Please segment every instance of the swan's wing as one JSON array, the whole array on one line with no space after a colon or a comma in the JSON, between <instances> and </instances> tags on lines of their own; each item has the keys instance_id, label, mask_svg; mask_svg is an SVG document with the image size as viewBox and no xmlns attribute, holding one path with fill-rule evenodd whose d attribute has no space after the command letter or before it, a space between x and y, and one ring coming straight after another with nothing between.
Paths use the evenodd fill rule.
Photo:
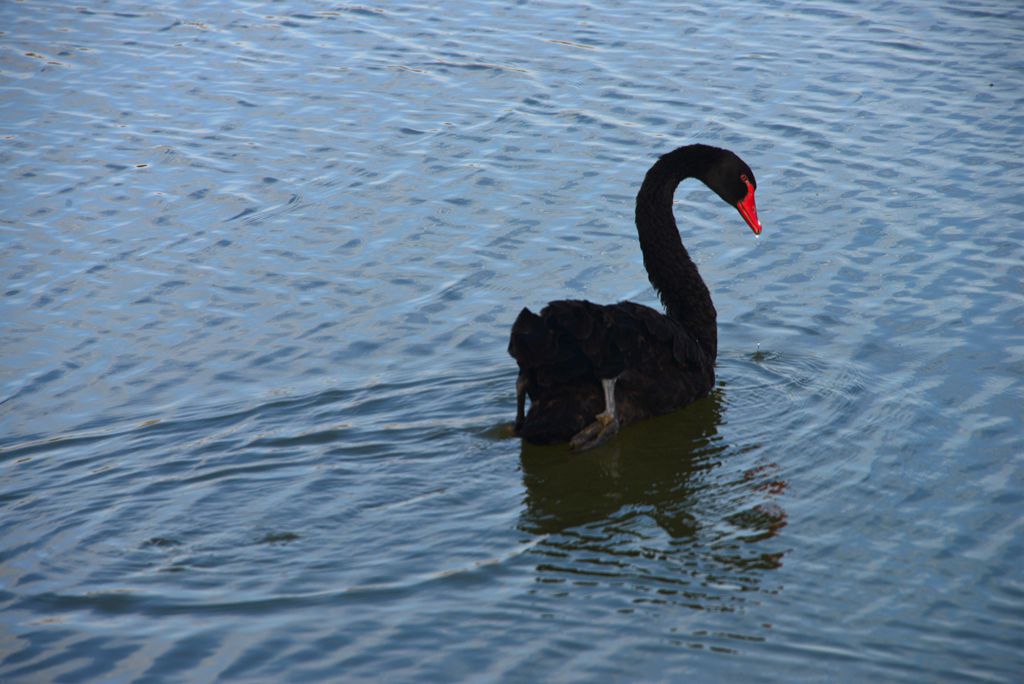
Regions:
<instances>
[{"instance_id":1,"label":"swan's wing","mask_svg":"<svg viewBox=\"0 0 1024 684\"><path fill-rule=\"evenodd\" d=\"M631 355L637 357L633 365L646 366L662 365L668 360L667 355L671 353L671 359L682 370L695 370L707 364L706 354L695 337L684 326L652 308L627 301L614 305L614 308L623 312L619 322L620 328L630 330L620 344L632 344ZM628 319L628 327L623 323L623 319Z\"/></svg>"}]
</instances>

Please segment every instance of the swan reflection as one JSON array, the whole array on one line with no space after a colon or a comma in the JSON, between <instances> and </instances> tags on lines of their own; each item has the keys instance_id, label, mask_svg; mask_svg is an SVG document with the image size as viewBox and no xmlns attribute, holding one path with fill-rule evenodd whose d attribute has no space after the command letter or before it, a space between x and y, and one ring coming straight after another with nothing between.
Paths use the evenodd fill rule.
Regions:
<instances>
[{"instance_id":1,"label":"swan reflection","mask_svg":"<svg viewBox=\"0 0 1024 684\"><path fill-rule=\"evenodd\" d=\"M769 583L769 572L781 566L784 552L775 538L786 525L786 515L775 499L786 489L772 464L741 468L730 463L748 461L741 449L723 439L723 389L681 411L629 428L602 448L585 454L524 444L521 455L526 503L518 525L523 532L544 537L533 551L542 557L536 565L537 582L564 594L575 590L598 591L603 587L612 589L621 602L625 586L633 604L674 603L704 610L734 610L754 592L777 591L779 586Z\"/></svg>"}]
</instances>

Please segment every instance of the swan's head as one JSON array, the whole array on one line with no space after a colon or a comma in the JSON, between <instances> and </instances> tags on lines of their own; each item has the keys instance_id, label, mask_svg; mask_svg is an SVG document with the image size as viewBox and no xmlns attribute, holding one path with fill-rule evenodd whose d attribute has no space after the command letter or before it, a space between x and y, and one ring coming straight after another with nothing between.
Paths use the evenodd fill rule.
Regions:
<instances>
[{"instance_id":1,"label":"swan's head","mask_svg":"<svg viewBox=\"0 0 1024 684\"><path fill-rule=\"evenodd\" d=\"M756 179L748 165L731 151L721 150L721 155L711 166L706 173L705 182L725 201L736 208L756 236L761 234L762 226L758 219L755 201Z\"/></svg>"}]
</instances>

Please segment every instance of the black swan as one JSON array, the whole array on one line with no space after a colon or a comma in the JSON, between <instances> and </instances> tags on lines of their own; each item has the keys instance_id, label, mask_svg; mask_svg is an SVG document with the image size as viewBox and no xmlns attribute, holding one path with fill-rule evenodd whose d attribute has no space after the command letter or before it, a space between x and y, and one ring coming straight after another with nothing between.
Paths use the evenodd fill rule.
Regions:
<instances>
[{"instance_id":1,"label":"black swan","mask_svg":"<svg viewBox=\"0 0 1024 684\"><path fill-rule=\"evenodd\" d=\"M516 434L534 445L569 442L572 449L583 450L599 445L617 432L620 426L671 411L708 394L714 385L717 348L716 311L707 288L681 241L672 210L674 192L681 181L692 176L703 182L737 210L756 235L761 233L754 197L757 182L750 167L731 151L701 144L684 146L660 157L647 173L636 198L635 219L645 266L651 282L666 309L666 314L630 301L604 306L581 300L552 301L537 315L524 307L513 325L508 350L518 363ZM529 411L525 412L525 396L531 399Z\"/></svg>"}]
</instances>

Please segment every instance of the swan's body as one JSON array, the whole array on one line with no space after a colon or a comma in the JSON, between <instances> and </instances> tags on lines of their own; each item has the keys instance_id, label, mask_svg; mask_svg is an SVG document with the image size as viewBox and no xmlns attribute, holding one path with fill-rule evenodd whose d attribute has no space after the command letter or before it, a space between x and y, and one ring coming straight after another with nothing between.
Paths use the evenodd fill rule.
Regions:
<instances>
[{"instance_id":1,"label":"swan's body","mask_svg":"<svg viewBox=\"0 0 1024 684\"><path fill-rule=\"evenodd\" d=\"M732 152L705 145L689 145L662 156L647 173L636 199L636 222L643 258L651 281L666 309L666 313L629 301L605 306L578 300L551 301L537 316L524 307L513 325L508 351L518 362L516 433L529 443L545 444L569 441L575 449L591 448L609 438L620 426L674 410L708 394L714 385L717 348L716 312L708 290L681 242L672 211L673 195L678 184L687 177L697 177L738 210L756 235L761 232L754 201L756 182L748 166ZM525 396L531 399L529 412L525 412Z\"/></svg>"}]
</instances>

